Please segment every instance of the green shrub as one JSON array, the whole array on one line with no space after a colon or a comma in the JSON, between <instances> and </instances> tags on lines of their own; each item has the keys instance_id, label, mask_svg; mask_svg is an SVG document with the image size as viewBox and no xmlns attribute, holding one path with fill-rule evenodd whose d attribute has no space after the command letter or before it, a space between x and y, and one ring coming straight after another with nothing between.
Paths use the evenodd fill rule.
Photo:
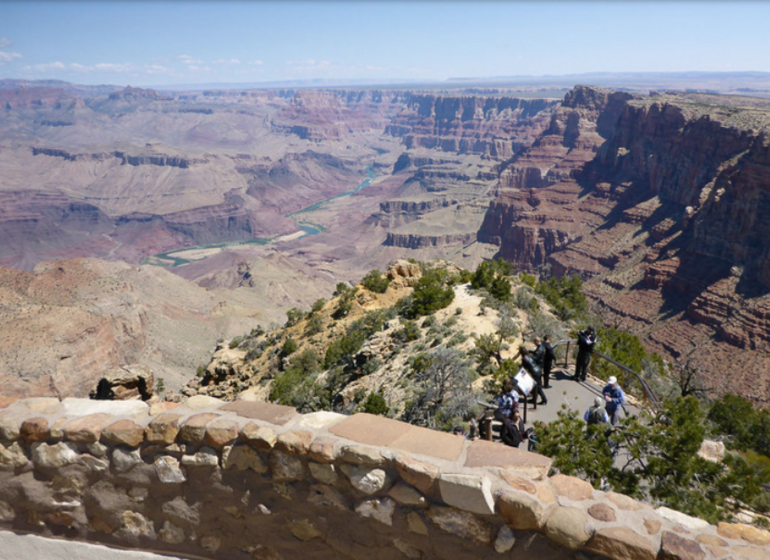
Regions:
<instances>
[{"instance_id":1,"label":"green shrub","mask_svg":"<svg viewBox=\"0 0 770 560\"><path fill-rule=\"evenodd\" d=\"M295 307L290 309L286 312L287 318L285 325L286 327L290 327L296 325L299 321L305 317L305 312Z\"/></svg>"},{"instance_id":2,"label":"green shrub","mask_svg":"<svg viewBox=\"0 0 770 560\"><path fill-rule=\"evenodd\" d=\"M553 307L556 314L561 320L568 320L585 313L588 308L586 299L582 291L582 282L576 274L571 276L559 278L552 277L546 282L539 282L536 288L536 292L544 297L549 304Z\"/></svg>"},{"instance_id":3,"label":"green shrub","mask_svg":"<svg viewBox=\"0 0 770 560\"><path fill-rule=\"evenodd\" d=\"M241 336L237 336L230 341L229 346L230 349L234 349L238 347L243 341L243 337Z\"/></svg>"},{"instance_id":4,"label":"green shrub","mask_svg":"<svg viewBox=\"0 0 770 560\"><path fill-rule=\"evenodd\" d=\"M519 276L520 281L531 288L535 288L537 282L537 278L533 275L523 272Z\"/></svg>"},{"instance_id":5,"label":"green shrub","mask_svg":"<svg viewBox=\"0 0 770 560\"><path fill-rule=\"evenodd\" d=\"M403 324L403 327L393 332L392 337L395 340L403 344L404 343L418 340L421 336L421 332L419 326L413 321L406 320Z\"/></svg>"},{"instance_id":6,"label":"green shrub","mask_svg":"<svg viewBox=\"0 0 770 560\"><path fill-rule=\"evenodd\" d=\"M281 354L284 358L294 353L298 348L298 343L291 337L286 339L282 346L281 350Z\"/></svg>"},{"instance_id":7,"label":"green shrub","mask_svg":"<svg viewBox=\"0 0 770 560\"><path fill-rule=\"evenodd\" d=\"M304 334L309 337L322 332L323 324L320 315L316 314L311 314L307 321L305 329Z\"/></svg>"},{"instance_id":8,"label":"green shrub","mask_svg":"<svg viewBox=\"0 0 770 560\"><path fill-rule=\"evenodd\" d=\"M420 279L416 284L413 293L410 298L404 298L404 304L402 304L401 314L408 319L414 319L422 316L431 314L450 305L454 298L454 290L450 287L444 287L446 276L445 271L437 270L428 270Z\"/></svg>"},{"instance_id":9,"label":"green shrub","mask_svg":"<svg viewBox=\"0 0 770 560\"><path fill-rule=\"evenodd\" d=\"M386 401L382 395L377 393L370 393L365 402L363 408L364 412L372 414L385 416L390 411Z\"/></svg>"},{"instance_id":10,"label":"green shrub","mask_svg":"<svg viewBox=\"0 0 770 560\"><path fill-rule=\"evenodd\" d=\"M388 309L369 312L363 317L355 321L349 325L345 336L340 339L333 342L328 346L323 362L323 368L327 369L343 361L347 361L346 365L351 366L350 359L361 347L366 339L376 332L382 329L386 321L392 319L394 315L394 309Z\"/></svg>"},{"instance_id":11,"label":"green shrub","mask_svg":"<svg viewBox=\"0 0 770 560\"><path fill-rule=\"evenodd\" d=\"M506 277L498 276L491 281L489 288L490 295L501 301L508 301L511 297L511 283Z\"/></svg>"},{"instance_id":12,"label":"green shrub","mask_svg":"<svg viewBox=\"0 0 770 560\"><path fill-rule=\"evenodd\" d=\"M367 289L372 292L381 294L386 291L390 283L390 279L383 276L379 270L372 270L362 279L361 284Z\"/></svg>"},{"instance_id":13,"label":"green shrub","mask_svg":"<svg viewBox=\"0 0 770 560\"><path fill-rule=\"evenodd\" d=\"M311 313L317 313L322 310L326 302L326 300L322 298L320 298L314 302L311 309Z\"/></svg>"}]
</instances>

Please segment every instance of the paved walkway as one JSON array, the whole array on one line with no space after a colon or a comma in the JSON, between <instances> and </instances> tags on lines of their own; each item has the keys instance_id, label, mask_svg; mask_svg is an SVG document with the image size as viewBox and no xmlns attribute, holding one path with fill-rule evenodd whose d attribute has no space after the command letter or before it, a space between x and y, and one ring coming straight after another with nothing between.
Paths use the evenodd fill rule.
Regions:
<instances>
[{"instance_id":1,"label":"paved walkway","mask_svg":"<svg viewBox=\"0 0 770 560\"><path fill-rule=\"evenodd\" d=\"M575 382L572 375L574 366L570 365L568 370L557 368L551 374L551 389L544 389L548 401L548 405L538 405L536 409L531 405L527 405L526 418L526 427L531 427L536 420L548 423L557 419L557 414L563 405L578 411L581 418L585 412L593 403L595 396L602 397L602 390L607 383L602 380L589 376L587 382ZM635 407L625 404L626 412L634 415L638 414L639 410Z\"/></svg>"}]
</instances>

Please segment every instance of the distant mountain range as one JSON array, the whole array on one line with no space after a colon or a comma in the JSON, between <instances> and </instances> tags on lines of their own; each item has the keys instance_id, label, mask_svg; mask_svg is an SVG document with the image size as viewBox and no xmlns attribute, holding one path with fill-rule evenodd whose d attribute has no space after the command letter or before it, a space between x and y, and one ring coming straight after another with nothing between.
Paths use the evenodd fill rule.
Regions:
<instances>
[{"instance_id":1,"label":"distant mountain range","mask_svg":"<svg viewBox=\"0 0 770 560\"><path fill-rule=\"evenodd\" d=\"M678 90L765 96L770 95L770 73L750 71L730 72L685 71L681 72L597 72L576 74L475 77L453 77L446 80L425 80L394 78L374 80L370 79L315 79L228 83L220 82L147 86L157 90L178 91L223 90L350 87L362 88L375 87L387 89L397 88L410 89L441 89L461 87L500 87L529 89L534 88L570 88L578 84L634 91L663 90ZM11 89L25 87L59 88L71 93L87 97L105 95L124 87L115 85L81 85L59 80L37 80L1 79L0 89Z\"/></svg>"}]
</instances>

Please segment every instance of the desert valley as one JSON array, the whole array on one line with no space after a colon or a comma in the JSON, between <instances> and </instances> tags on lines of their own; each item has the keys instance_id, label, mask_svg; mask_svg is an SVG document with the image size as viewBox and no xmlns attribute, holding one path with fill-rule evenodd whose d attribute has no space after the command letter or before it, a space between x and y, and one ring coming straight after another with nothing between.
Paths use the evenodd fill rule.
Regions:
<instances>
[{"instance_id":1,"label":"desert valley","mask_svg":"<svg viewBox=\"0 0 770 560\"><path fill-rule=\"evenodd\" d=\"M766 406L770 399L768 300L770 273L764 218L768 210L770 102L762 98L700 93L646 93L579 86L559 91L534 88L210 90L187 92L77 86L67 83L2 82L0 125L0 262L2 266L1 370L8 395L85 396L104 372L128 364L145 364L176 391L209 361L216 342L282 323L289 308L307 309L318 298L328 298L339 282L356 283L369 269L384 269L396 259L444 259L469 270L496 256L540 277L579 275L592 307L604 323L632 332L667 360L690 358L716 395L730 390Z\"/></svg>"}]
</instances>

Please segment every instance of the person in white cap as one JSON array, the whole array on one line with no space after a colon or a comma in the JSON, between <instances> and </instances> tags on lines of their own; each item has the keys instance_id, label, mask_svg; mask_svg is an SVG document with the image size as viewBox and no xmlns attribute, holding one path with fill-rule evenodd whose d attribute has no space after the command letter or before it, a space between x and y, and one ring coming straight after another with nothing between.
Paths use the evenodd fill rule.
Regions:
<instances>
[{"instance_id":1,"label":"person in white cap","mask_svg":"<svg viewBox=\"0 0 770 560\"><path fill-rule=\"evenodd\" d=\"M606 402L605 407L610 419L611 426L616 426L619 420L619 416L620 410L625 402L625 395L623 391L620 387L615 376L611 376L608 381L602 392Z\"/></svg>"}]
</instances>

